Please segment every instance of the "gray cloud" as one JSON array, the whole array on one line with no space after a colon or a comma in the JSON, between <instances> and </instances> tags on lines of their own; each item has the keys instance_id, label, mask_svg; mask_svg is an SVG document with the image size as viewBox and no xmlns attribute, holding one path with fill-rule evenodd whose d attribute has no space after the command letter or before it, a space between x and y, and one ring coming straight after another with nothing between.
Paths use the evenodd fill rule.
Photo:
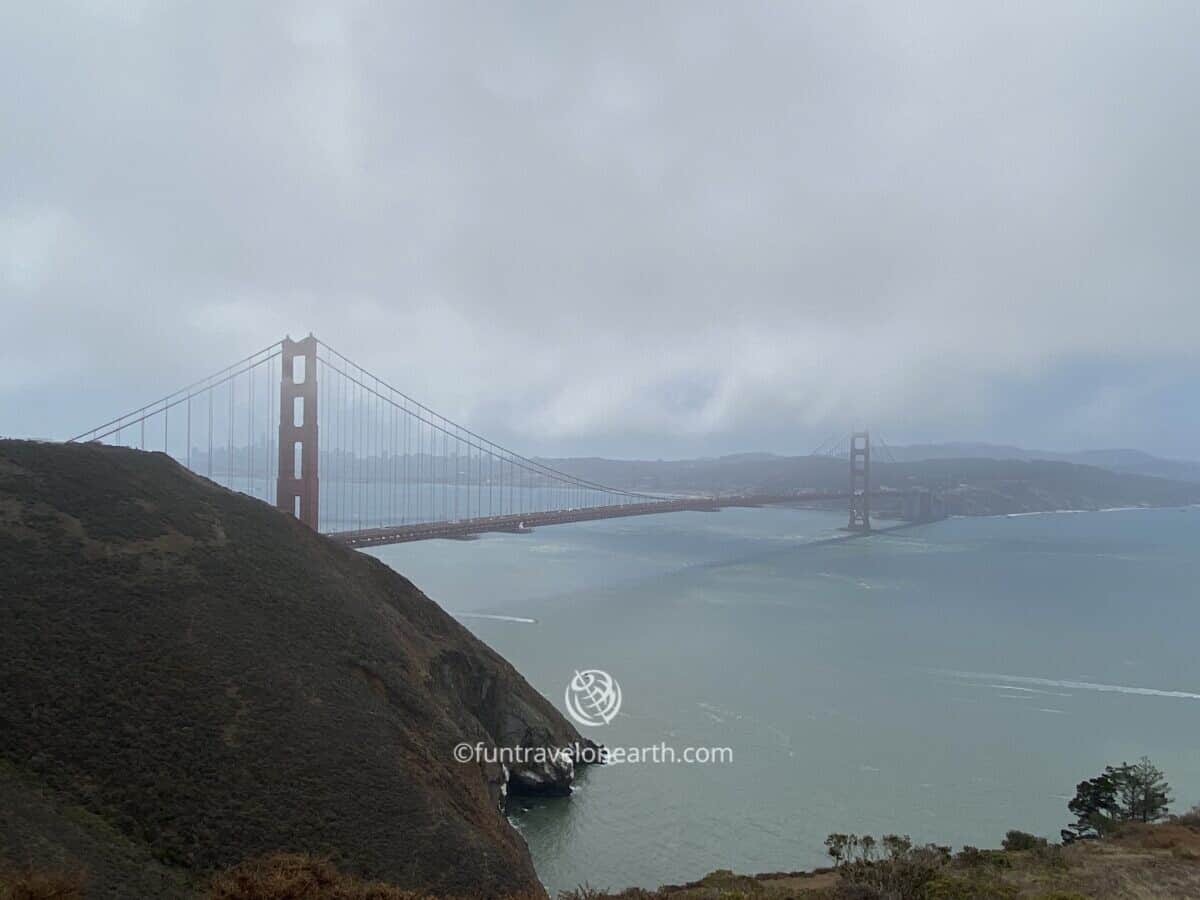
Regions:
<instances>
[{"instance_id":1,"label":"gray cloud","mask_svg":"<svg viewBox=\"0 0 1200 900\"><path fill-rule=\"evenodd\" d=\"M799 451L852 421L870 421L894 439L981 438L1060 446L1131 442L1200 455L1197 426L1178 423L1170 404L1195 377L1198 187L1200 14L1194 4L699 4L646 4L202 4L29 4L0 12L0 96L7 135L0 147L0 290L10 342L0 363L0 432L65 435L237 358L287 331L316 333L437 408L535 452L675 453L761 448Z\"/></svg>"}]
</instances>

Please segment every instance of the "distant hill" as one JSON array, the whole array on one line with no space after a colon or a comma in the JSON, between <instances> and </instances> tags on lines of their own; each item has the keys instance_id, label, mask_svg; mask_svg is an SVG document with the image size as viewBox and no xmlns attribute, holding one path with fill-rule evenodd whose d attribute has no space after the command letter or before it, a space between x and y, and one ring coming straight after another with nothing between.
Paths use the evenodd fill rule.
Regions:
<instances>
[{"instance_id":1,"label":"distant hill","mask_svg":"<svg viewBox=\"0 0 1200 900\"><path fill-rule=\"evenodd\" d=\"M972 449L988 445L948 445L961 450L960 454L906 460L906 450L919 457L921 451L908 448L892 449L898 462L884 462L877 453L871 466L874 485L891 489L930 488L947 497L953 514L984 515L1071 509L1086 510L1125 506L1163 507L1200 503L1200 483L1163 478L1064 461L1022 457L988 458L973 455ZM848 479L847 460L820 456L786 457L758 453L716 458L670 461L632 461L593 459L555 459L547 462L563 471L615 487L650 492L693 494L792 493L799 489L846 490ZM1006 448L990 448L1001 453Z\"/></svg>"},{"instance_id":2,"label":"distant hill","mask_svg":"<svg viewBox=\"0 0 1200 900\"><path fill-rule=\"evenodd\" d=\"M1122 507L1173 507L1200 503L1200 484L1120 472L1088 465L1047 460L945 459L878 465L877 477L879 484L897 488L913 485L933 489L947 497L950 512L969 515L987 515L1058 510L1092 510Z\"/></svg>"},{"instance_id":3,"label":"distant hill","mask_svg":"<svg viewBox=\"0 0 1200 900\"><path fill-rule=\"evenodd\" d=\"M986 458L1000 460L1050 460L1094 466L1114 471L1200 483L1200 462L1159 458L1139 450L1129 449L1106 449L1072 452L1030 450L1013 446L982 443L945 443L889 447L895 460L902 462L936 459Z\"/></svg>"},{"instance_id":4,"label":"distant hill","mask_svg":"<svg viewBox=\"0 0 1200 900\"><path fill-rule=\"evenodd\" d=\"M330 856L343 870L407 887L478 896L542 893L525 844L499 808L506 788L566 790L571 772L530 767L512 772L453 761L455 744L567 746L580 736L513 668L402 577L368 556L337 546L272 508L195 476L165 456L112 447L0 441L0 864L87 868L91 897L191 896L212 870L278 849Z\"/></svg>"}]
</instances>

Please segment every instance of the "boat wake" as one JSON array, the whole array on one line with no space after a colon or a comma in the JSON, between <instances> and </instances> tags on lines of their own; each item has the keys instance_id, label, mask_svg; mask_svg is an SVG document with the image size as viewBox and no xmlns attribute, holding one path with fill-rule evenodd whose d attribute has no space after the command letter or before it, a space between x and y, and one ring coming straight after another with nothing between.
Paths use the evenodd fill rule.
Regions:
<instances>
[{"instance_id":1,"label":"boat wake","mask_svg":"<svg viewBox=\"0 0 1200 900\"><path fill-rule=\"evenodd\" d=\"M535 618L494 614L474 613L452 613L457 618L475 618L523 624L537 624L538 620Z\"/></svg>"},{"instance_id":2,"label":"boat wake","mask_svg":"<svg viewBox=\"0 0 1200 900\"><path fill-rule=\"evenodd\" d=\"M1167 690L1152 688L1081 681L1052 679L1030 676L1021 676L951 670L930 670L938 674L972 680L988 680L1020 685L1029 685L1130 695L1159 697L1179 699L1200 700L1200 693L1177 690Z\"/></svg>"}]
</instances>

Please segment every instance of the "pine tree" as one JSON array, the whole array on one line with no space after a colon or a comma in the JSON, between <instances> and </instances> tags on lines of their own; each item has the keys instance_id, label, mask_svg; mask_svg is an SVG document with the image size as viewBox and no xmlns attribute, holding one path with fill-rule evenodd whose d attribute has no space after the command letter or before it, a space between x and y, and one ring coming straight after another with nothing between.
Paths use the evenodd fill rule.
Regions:
<instances>
[{"instance_id":1,"label":"pine tree","mask_svg":"<svg viewBox=\"0 0 1200 900\"><path fill-rule=\"evenodd\" d=\"M1106 769L1117 785L1117 798L1120 818L1127 821L1154 822L1165 818L1171 800L1170 789L1162 771L1152 764L1148 758L1142 757L1136 764L1123 763L1120 767Z\"/></svg>"},{"instance_id":2,"label":"pine tree","mask_svg":"<svg viewBox=\"0 0 1200 900\"><path fill-rule=\"evenodd\" d=\"M1069 811L1076 816L1076 821L1061 832L1064 841L1102 837L1110 832L1117 823L1128 821L1155 822L1165 818L1171 800L1169 787L1162 772L1144 757L1135 764L1124 762L1119 766L1107 766L1100 776L1078 783L1074 797L1068 804Z\"/></svg>"},{"instance_id":3,"label":"pine tree","mask_svg":"<svg viewBox=\"0 0 1200 900\"><path fill-rule=\"evenodd\" d=\"M1118 811L1117 788L1108 767L1100 776L1078 783L1074 798L1068 802L1068 810L1076 816L1076 821L1061 832L1064 842L1076 840L1101 837L1110 830Z\"/></svg>"}]
</instances>

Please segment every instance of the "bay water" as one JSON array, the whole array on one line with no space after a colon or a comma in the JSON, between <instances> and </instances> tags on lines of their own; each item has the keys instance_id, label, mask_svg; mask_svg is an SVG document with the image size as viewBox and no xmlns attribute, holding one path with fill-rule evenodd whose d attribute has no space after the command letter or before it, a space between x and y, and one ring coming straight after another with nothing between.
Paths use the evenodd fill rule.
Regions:
<instances>
[{"instance_id":1,"label":"bay water","mask_svg":"<svg viewBox=\"0 0 1200 900\"><path fill-rule=\"evenodd\" d=\"M662 515L566 525L469 541L429 541L370 550L415 583L503 656L564 712L566 686L578 669L603 669L622 685L622 710L610 724L580 731L609 747L729 748L733 760L707 764L639 762L585 769L573 797L515 803L511 814L548 889L646 887L698 878L718 867L757 873L823 865L823 838L832 831L905 833L920 841L996 847L1010 827L1056 838L1076 783L1110 764L1147 755L1167 773L1179 812L1200 801L1200 510L1142 510L959 519L839 541L843 515L820 511L768 508Z\"/></svg>"}]
</instances>

